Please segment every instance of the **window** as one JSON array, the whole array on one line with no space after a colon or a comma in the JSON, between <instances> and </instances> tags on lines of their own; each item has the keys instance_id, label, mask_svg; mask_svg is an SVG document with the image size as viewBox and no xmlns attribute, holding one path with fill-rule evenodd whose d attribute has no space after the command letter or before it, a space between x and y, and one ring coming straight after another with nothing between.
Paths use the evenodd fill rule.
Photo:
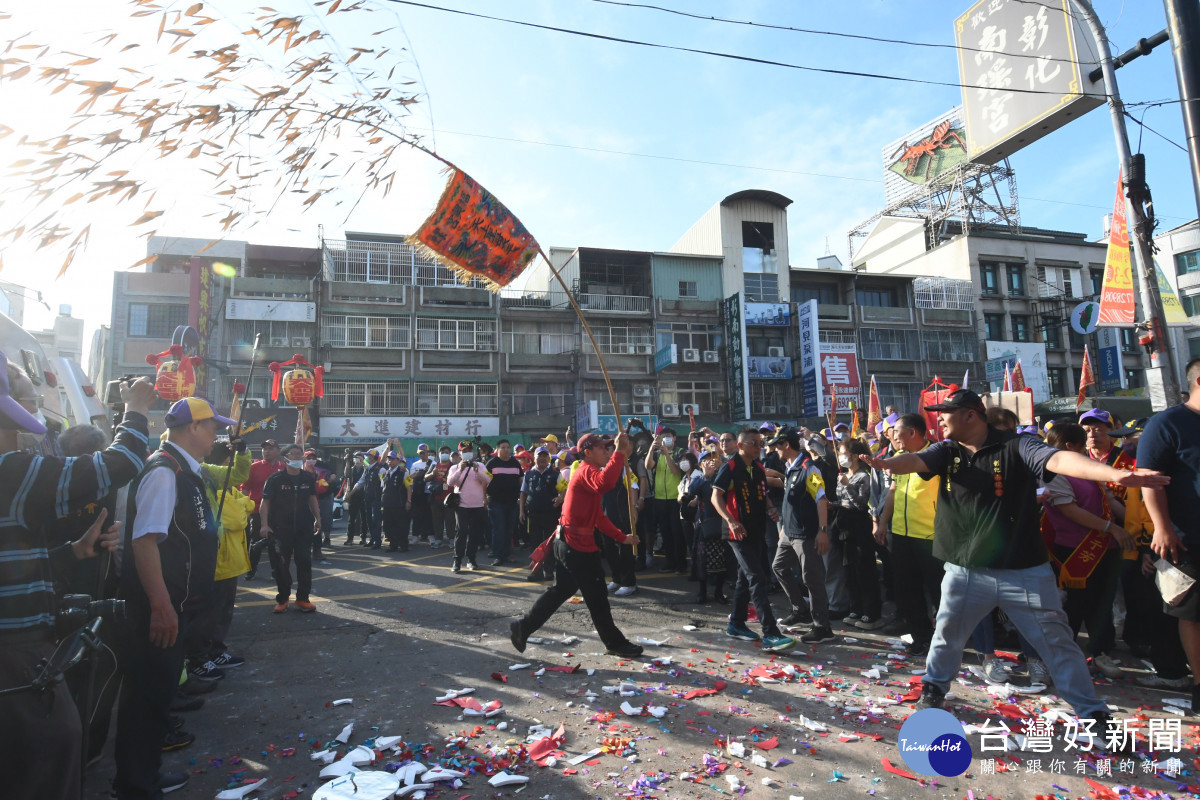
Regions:
<instances>
[{"instance_id":1,"label":"window","mask_svg":"<svg viewBox=\"0 0 1200 800\"><path fill-rule=\"evenodd\" d=\"M322 316L322 341L330 347L339 348L365 347L395 349L409 349L411 345L411 322L409 317L392 316L337 315L327 314Z\"/></svg>"},{"instance_id":2,"label":"window","mask_svg":"<svg viewBox=\"0 0 1200 800\"><path fill-rule=\"evenodd\" d=\"M462 384L416 383L416 412L417 416L484 415L497 415L497 388L495 384Z\"/></svg>"},{"instance_id":3,"label":"window","mask_svg":"<svg viewBox=\"0 0 1200 800\"><path fill-rule=\"evenodd\" d=\"M654 338L650 329L641 327L592 327L598 348L602 354L631 355L653 355L654 347ZM584 336L583 343L587 353L594 352L590 339Z\"/></svg>"},{"instance_id":4,"label":"window","mask_svg":"<svg viewBox=\"0 0 1200 800\"><path fill-rule=\"evenodd\" d=\"M553 355L579 352L579 340L572 323L548 322L514 322L507 323L510 329L503 332L502 339L502 352L516 354L536 354Z\"/></svg>"},{"instance_id":5,"label":"window","mask_svg":"<svg viewBox=\"0 0 1200 800\"><path fill-rule=\"evenodd\" d=\"M1192 251L1194 252L1176 254L1175 259L1177 274L1182 275L1191 273L1200 272L1200 251Z\"/></svg>"},{"instance_id":6,"label":"window","mask_svg":"<svg viewBox=\"0 0 1200 800\"><path fill-rule=\"evenodd\" d=\"M1101 294L1103 281L1104 271L1102 268L1089 268L1091 295L1098 296Z\"/></svg>"},{"instance_id":7,"label":"window","mask_svg":"<svg viewBox=\"0 0 1200 800\"><path fill-rule=\"evenodd\" d=\"M993 341L1001 341L1005 340L1004 331L1004 314L984 314L985 339Z\"/></svg>"},{"instance_id":8,"label":"window","mask_svg":"<svg viewBox=\"0 0 1200 800\"><path fill-rule=\"evenodd\" d=\"M681 298L698 298L698 283L695 281L679 281L678 286L678 296Z\"/></svg>"},{"instance_id":9,"label":"window","mask_svg":"<svg viewBox=\"0 0 1200 800\"><path fill-rule=\"evenodd\" d=\"M920 333L925 360L975 362L978 358L978 340L975 332L955 331L925 330Z\"/></svg>"},{"instance_id":10,"label":"window","mask_svg":"<svg viewBox=\"0 0 1200 800\"><path fill-rule=\"evenodd\" d=\"M1026 342L1030 341L1030 335L1029 316L1025 315L1015 315L1011 315L1012 333L1012 341L1017 342Z\"/></svg>"},{"instance_id":11,"label":"window","mask_svg":"<svg viewBox=\"0 0 1200 800\"><path fill-rule=\"evenodd\" d=\"M859 328L861 357L865 359L898 360L914 361L921 348L916 330L900 330L888 328Z\"/></svg>"},{"instance_id":12,"label":"window","mask_svg":"<svg viewBox=\"0 0 1200 800\"><path fill-rule=\"evenodd\" d=\"M188 312L189 308L187 304L164 304L130 303L128 315L128 336L149 338L170 339L175 329L179 326L188 324Z\"/></svg>"},{"instance_id":13,"label":"window","mask_svg":"<svg viewBox=\"0 0 1200 800\"><path fill-rule=\"evenodd\" d=\"M1200 357L1200 338L1188 339L1189 353L1189 359Z\"/></svg>"},{"instance_id":14,"label":"window","mask_svg":"<svg viewBox=\"0 0 1200 800\"><path fill-rule=\"evenodd\" d=\"M615 413L612 402L606 386L603 382L588 382L583 383L583 397L598 400L599 413L605 415L611 415ZM653 399L633 395L634 382L614 381L613 386L617 401L623 414L629 413L633 402L641 403L651 401ZM655 411L660 411L662 407L658 407Z\"/></svg>"},{"instance_id":15,"label":"window","mask_svg":"<svg viewBox=\"0 0 1200 800\"><path fill-rule=\"evenodd\" d=\"M1131 354L1137 353L1138 347L1136 332L1134 329L1124 328L1120 330L1120 336L1121 348L1123 352Z\"/></svg>"},{"instance_id":16,"label":"window","mask_svg":"<svg viewBox=\"0 0 1200 800\"><path fill-rule=\"evenodd\" d=\"M857 341L855 331L849 330L826 328L823 327L818 329L818 341L822 343L853 343Z\"/></svg>"},{"instance_id":17,"label":"window","mask_svg":"<svg viewBox=\"0 0 1200 800\"><path fill-rule=\"evenodd\" d=\"M1052 397L1062 397L1068 394L1067 388L1066 367L1048 367L1047 371L1049 382L1049 392Z\"/></svg>"},{"instance_id":18,"label":"window","mask_svg":"<svg viewBox=\"0 0 1200 800\"><path fill-rule=\"evenodd\" d=\"M310 347L317 327L313 323L289 321L226 320L229 342L234 345L245 346L252 345L256 334L261 334L261 344L280 347Z\"/></svg>"},{"instance_id":19,"label":"window","mask_svg":"<svg viewBox=\"0 0 1200 800\"><path fill-rule=\"evenodd\" d=\"M1200 315L1200 295L1185 295L1180 298L1185 313L1190 317Z\"/></svg>"},{"instance_id":20,"label":"window","mask_svg":"<svg viewBox=\"0 0 1200 800\"><path fill-rule=\"evenodd\" d=\"M410 413L409 394L409 383L404 381L382 381L360 382L326 380L324 384L324 396L321 401L321 415L369 416L373 415L386 416L406 415Z\"/></svg>"},{"instance_id":21,"label":"window","mask_svg":"<svg viewBox=\"0 0 1200 800\"><path fill-rule=\"evenodd\" d=\"M790 415L794 413L794 407L792 403L792 386L785 382L771 381L750 381L750 415L754 417Z\"/></svg>"},{"instance_id":22,"label":"window","mask_svg":"<svg viewBox=\"0 0 1200 800\"><path fill-rule=\"evenodd\" d=\"M1131 389L1142 388L1145 386L1144 379L1144 371L1140 369L1125 369L1126 387Z\"/></svg>"},{"instance_id":23,"label":"window","mask_svg":"<svg viewBox=\"0 0 1200 800\"><path fill-rule=\"evenodd\" d=\"M689 404L698 406L698 413L713 413L716 409L716 402L721 394L717 383L700 381L690 382L662 382L659 386L659 401L665 404L669 403L678 404L681 408Z\"/></svg>"},{"instance_id":24,"label":"window","mask_svg":"<svg viewBox=\"0 0 1200 800\"><path fill-rule=\"evenodd\" d=\"M417 349L430 350L495 351L497 347L497 335L495 320L417 317Z\"/></svg>"},{"instance_id":25,"label":"window","mask_svg":"<svg viewBox=\"0 0 1200 800\"><path fill-rule=\"evenodd\" d=\"M995 295L999 294L999 265L993 262L980 262L981 290L982 294L991 295Z\"/></svg>"},{"instance_id":26,"label":"window","mask_svg":"<svg viewBox=\"0 0 1200 800\"><path fill-rule=\"evenodd\" d=\"M753 357L769 357L772 349L785 347L785 335L781 333L774 335L757 335L757 331L755 336L748 338L746 343L747 347L747 355Z\"/></svg>"},{"instance_id":27,"label":"window","mask_svg":"<svg viewBox=\"0 0 1200 800\"><path fill-rule=\"evenodd\" d=\"M895 287L881 287L859 286L855 292L855 303L860 306L885 307L898 307L897 294Z\"/></svg>"},{"instance_id":28,"label":"window","mask_svg":"<svg viewBox=\"0 0 1200 800\"><path fill-rule=\"evenodd\" d=\"M744 272L743 277L746 295L746 299L752 302L779 302L778 278L775 274Z\"/></svg>"},{"instance_id":29,"label":"window","mask_svg":"<svg viewBox=\"0 0 1200 800\"><path fill-rule=\"evenodd\" d=\"M775 252L775 245L773 224L764 222L742 221L742 236L743 272L748 273L763 273L774 274L778 272L777 258Z\"/></svg>"},{"instance_id":30,"label":"window","mask_svg":"<svg viewBox=\"0 0 1200 800\"><path fill-rule=\"evenodd\" d=\"M1024 265L1008 265L1006 269L1008 294L1011 296L1023 296L1025 293L1024 270Z\"/></svg>"},{"instance_id":31,"label":"window","mask_svg":"<svg viewBox=\"0 0 1200 800\"><path fill-rule=\"evenodd\" d=\"M454 274L434 261L419 254L416 249L405 243L351 241L326 241L324 254L325 272L333 281L365 283L447 286L457 284Z\"/></svg>"},{"instance_id":32,"label":"window","mask_svg":"<svg viewBox=\"0 0 1200 800\"><path fill-rule=\"evenodd\" d=\"M792 298L793 303L801 304L814 300L823 305L836 305L842 303L837 284L823 283L793 287Z\"/></svg>"},{"instance_id":33,"label":"window","mask_svg":"<svg viewBox=\"0 0 1200 800\"><path fill-rule=\"evenodd\" d=\"M1042 332L1043 340L1047 349L1054 350L1062 349L1062 343L1061 328L1060 324L1048 322L1043 325Z\"/></svg>"},{"instance_id":34,"label":"window","mask_svg":"<svg viewBox=\"0 0 1200 800\"><path fill-rule=\"evenodd\" d=\"M919 405L920 393L926 386L922 383L896 381L898 382L878 381L877 386L879 391L881 406L885 408L889 405L894 405L903 412L914 409Z\"/></svg>"},{"instance_id":35,"label":"window","mask_svg":"<svg viewBox=\"0 0 1200 800\"><path fill-rule=\"evenodd\" d=\"M545 383L530 383L525 386L508 386L509 391L502 395L500 413L504 415L512 414L523 415L564 415L573 414L578 405L575 400L573 384Z\"/></svg>"},{"instance_id":36,"label":"window","mask_svg":"<svg viewBox=\"0 0 1200 800\"><path fill-rule=\"evenodd\" d=\"M1074 329L1068 326L1068 338L1072 350L1083 351L1085 343L1087 343L1088 337L1078 334Z\"/></svg>"},{"instance_id":37,"label":"window","mask_svg":"<svg viewBox=\"0 0 1200 800\"><path fill-rule=\"evenodd\" d=\"M679 350L688 349L696 349L702 351L719 349L720 343L720 329L716 326L694 323L659 323L656 328L656 351L674 343Z\"/></svg>"}]
</instances>

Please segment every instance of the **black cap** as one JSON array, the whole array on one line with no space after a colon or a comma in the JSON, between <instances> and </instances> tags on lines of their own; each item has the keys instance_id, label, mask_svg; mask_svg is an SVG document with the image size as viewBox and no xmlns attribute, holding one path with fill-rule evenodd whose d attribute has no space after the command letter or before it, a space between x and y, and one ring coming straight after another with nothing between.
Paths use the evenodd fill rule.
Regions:
<instances>
[{"instance_id":1,"label":"black cap","mask_svg":"<svg viewBox=\"0 0 1200 800\"><path fill-rule=\"evenodd\" d=\"M1113 438L1122 438L1140 434L1142 433L1149 418L1145 417L1130 422L1126 427L1109 431L1109 436Z\"/></svg>"},{"instance_id":2,"label":"black cap","mask_svg":"<svg viewBox=\"0 0 1200 800\"><path fill-rule=\"evenodd\" d=\"M925 406L925 411L951 411L961 409L971 409L985 414L986 410L980 397L973 391L966 389L959 389L949 394L941 403Z\"/></svg>"},{"instance_id":3,"label":"black cap","mask_svg":"<svg viewBox=\"0 0 1200 800\"><path fill-rule=\"evenodd\" d=\"M790 426L781 426L776 430L775 434L770 440L765 443L769 446L776 446L781 444L788 443L794 450L802 450L800 433L797 428Z\"/></svg>"}]
</instances>

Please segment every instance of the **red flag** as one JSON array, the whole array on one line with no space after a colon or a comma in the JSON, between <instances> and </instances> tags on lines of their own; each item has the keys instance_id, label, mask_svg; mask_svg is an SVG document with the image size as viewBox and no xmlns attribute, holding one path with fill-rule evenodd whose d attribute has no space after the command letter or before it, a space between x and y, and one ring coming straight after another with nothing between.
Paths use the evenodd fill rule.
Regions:
<instances>
[{"instance_id":1,"label":"red flag","mask_svg":"<svg viewBox=\"0 0 1200 800\"><path fill-rule=\"evenodd\" d=\"M851 401L850 406L852 417L852 426L850 436L856 438L861 430L860 425L860 417L856 402Z\"/></svg>"},{"instance_id":2,"label":"red flag","mask_svg":"<svg viewBox=\"0 0 1200 800\"><path fill-rule=\"evenodd\" d=\"M1133 326L1135 315L1134 291L1130 249L1130 238L1127 220L1126 205L1121 177L1119 172L1103 280L1101 291L1099 317L1099 325Z\"/></svg>"},{"instance_id":3,"label":"red flag","mask_svg":"<svg viewBox=\"0 0 1200 800\"><path fill-rule=\"evenodd\" d=\"M450 178L434 212L409 239L409 243L432 255L463 279L480 278L493 292L509 284L534 260L540 249L538 243L519 220L493 195L462 171L452 168Z\"/></svg>"},{"instance_id":4,"label":"red flag","mask_svg":"<svg viewBox=\"0 0 1200 800\"><path fill-rule=\"evenodd\" d=\"M1002 387L1002 391L1007 392L1012 390L1012 380L1010 370L1008 365L1006 362L1004 377Z\"/></svg>"},{"instance_id":5,"label":"red flag","mask_svg":"<svg viewBox=\"0 0 1200 800\"><path fill-rule=\"evenodd\" d=\"M1086 398L1086 387L1095 385L1095 381L1089 353L1088 347L1085 343L1083 362L1077 400L1077 412L1080 407Z\"/></svg>"},{"instance_id":6,"label":"red flag","mask_svg":"<svg viewBox=\"0 0 1200 800\"><path fill-rule=\"evenodd\" d=\"M1019 358L1011 374L1011 391L1025 391L1026 385L1023 375L1022 365Z\"/></svg>"},{"instance_id":7,"label":"red flag","mask_svg":"<svg viewBox=\"0 0 1200 800\"><path fill-rule=\"evenodd\" d=\"M876 425L882 421L882 411L880 399L874 374L870 379L867 425L868 429L873 431Z\"/></svg>"}]
</instances>

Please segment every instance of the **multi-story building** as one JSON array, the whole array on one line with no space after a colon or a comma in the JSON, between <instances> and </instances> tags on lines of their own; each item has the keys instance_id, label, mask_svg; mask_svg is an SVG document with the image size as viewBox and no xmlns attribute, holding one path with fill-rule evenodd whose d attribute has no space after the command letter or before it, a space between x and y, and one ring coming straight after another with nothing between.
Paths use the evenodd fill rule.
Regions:
<instances>
[{"instance_id":1,"label":"multi-story building","mask_svg":"<svg viewBox=\"0 0 1200 800\"><path fill-rule=\"evenodd\" d=\"M29 331L39 341L47 357L69 359L82 364L84 320L72 316L71 305L61 305L51 327L41 331Z\"/></svg>"},{"instance_id":2,"label":"multi-story building","mask_svg":"<svg viewBox=\"0 0 1200 800\"><path fill-rule=\"evenodd\" d=\"M1173 328L1173 343L1178 375L1183 378L1185 364L1192 358L1200 357L1200 222L1193 220L1181 226L1167 231L1154 238L1160 252L1156 262L1159 268L1164 270L1170 284L1175 287L1181 304L1189 319L1190 325L1186 327Z\"/></svg>"}]
</instances>

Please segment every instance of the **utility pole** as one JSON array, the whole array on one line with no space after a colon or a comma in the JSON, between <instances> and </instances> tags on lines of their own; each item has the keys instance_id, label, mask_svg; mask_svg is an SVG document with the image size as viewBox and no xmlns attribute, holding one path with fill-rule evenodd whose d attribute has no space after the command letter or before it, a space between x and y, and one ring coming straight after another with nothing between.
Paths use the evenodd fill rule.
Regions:
<instances>
[{"instance_id":1,"label":"utility pole","mask_svg":"<svg viewBox=\"0 0 1200 800\"><path fill-rule=\"evenodd\" d=\"M1164 0L1170 42L1174 60L1180 97L1198 213L1200 213L1200 4L1192 0Z\"/></svg>"},{"instance_id":2,"label":"utility pole","mask_svg":"<svg viewBox=\"0 0 1200 800\"><path fill-rule=\"evenodd\" d=\"M1129 201L1134 254L1141 267L1138 273L1145 320L1151 339L1151 368L1147 371L1151 402L1155 411L1178 404L1181 396L1172 355L1172 349L1159 290L1152 249L1152 230L1147 219L1145 207L1150 200L1149 189L1145 179L1145 160L1143 154L1132 155L1124 119L1124 107L1120 98L1111 51L1104 29L1088 0L1071 0L1090 29L1101 57L1101 68L1121 166L1123 181Z\"/></svg>"}]
</instances>

